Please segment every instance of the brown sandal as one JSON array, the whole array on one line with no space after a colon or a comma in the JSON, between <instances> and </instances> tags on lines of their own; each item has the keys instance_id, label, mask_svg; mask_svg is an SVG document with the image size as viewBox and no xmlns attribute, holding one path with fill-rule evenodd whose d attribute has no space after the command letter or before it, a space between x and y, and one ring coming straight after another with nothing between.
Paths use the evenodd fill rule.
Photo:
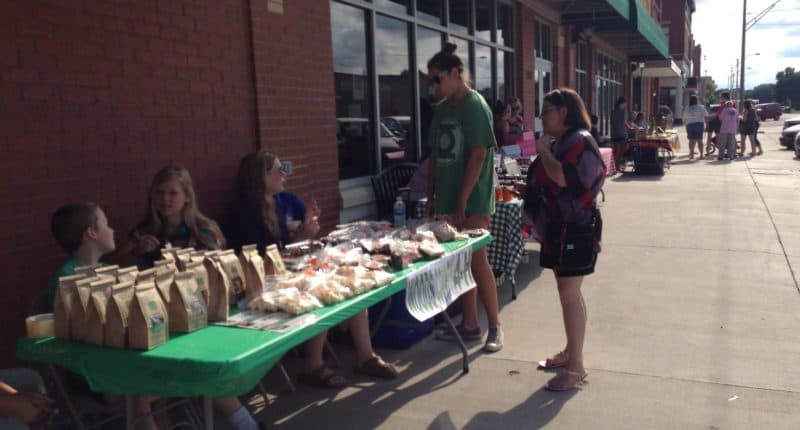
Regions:
<instances>
[{"instance_id":1,"label":"brown sandal","mask_svg":"<svg viewBox=\"0 0 800 430\"><path fill-rule=\"evenodd\" d=\"M560 351L552 357L538 362L539 368L548 370L553 369L564 367L568 362L569 358L566 351Z\"/></svg>"},{"instance_id":2,"label":"brown sandal","mask_svg":"<svg viewBox=\"0 0 800 430\"><path fill-rule=\"evenodd\" d=\"M320 388L329 388L333 389L345 387L349 383L344 377L325 365L323 365L309 373L300 374L299 381L304 384Z\"/></svg>"},{"instance_id":3,"label":"brown sandal","mask_svg":"<svg viewBox=\"0 0 800 430\"><path fill-rule=\"evenodd\" d=\"M399 373L394 366L386 362L379 356L375 355L360 366L353 369L354 373L380 378L391 379L397 377Z\"/></svg>"}]
</instances>

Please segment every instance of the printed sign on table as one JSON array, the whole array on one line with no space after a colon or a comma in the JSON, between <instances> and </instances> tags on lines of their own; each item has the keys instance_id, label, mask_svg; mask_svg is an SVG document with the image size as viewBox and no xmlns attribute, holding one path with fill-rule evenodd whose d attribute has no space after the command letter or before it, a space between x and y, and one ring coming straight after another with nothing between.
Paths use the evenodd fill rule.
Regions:
<instances>
[{"instance_id":1,"label":"printed sign on table","mask_svg":"<svg viewBox=\"0 0 800 430\"><path fill-rule=\"evenodd\" d=\"M420 321L426 320L443 311L462 294L476 286L470 267L471 266L472 248L468 246L444 256L434 264L430 264L410 274L406 280L407 284L406 291L406 306L410 314Z\"/></svg>"}]
</instances>

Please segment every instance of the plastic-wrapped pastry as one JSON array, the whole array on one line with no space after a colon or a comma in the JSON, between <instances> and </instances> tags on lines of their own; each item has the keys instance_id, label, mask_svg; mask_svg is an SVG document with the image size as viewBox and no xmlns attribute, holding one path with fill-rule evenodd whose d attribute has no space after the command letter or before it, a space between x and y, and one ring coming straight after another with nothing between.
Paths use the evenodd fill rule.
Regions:
<instances>
[{"instance_id":1,"label":"plastic-wrapped pastry","mask_svg":"<svg viewBox=\"0 0 800 430\"><path fill-rule=\"evenodd\" d=\"M433 231L437 239L441 242L449 242L454 240L456 235L457 231L454 227L449 224L445 222L441 222L433 227Z\"/></svg>"},{"instance_id":2,"label":"plastic-wrapped pastry","mask_svg":"<svg viewBox=\"0 0 800 430\"><path fill-rule=\"evenodd\" d=\"M322 302L327 305L338 303L351 296L352 294L351 290L334 280L329 280L324 283L316 285L313 287L309 288L308 292L318 298Z\"/></svg>"},{"instance_id":3,"label":"plastic-wrapped pastry","mask_svg":"<svg viewBox=\"0 0 800 430\"><path fill-rule=\"evenodd\" d=\"M297 315L311 311L323 307L322 303L314 296L307 292L299 292L298 294L289 296L289 295L278 297L278 305L281 310L293 315Z\"/></svg>"},{"instance_id":4,"label":"plastic-wrapped pastry","mask_svg":"<svg viewBox=\"0 0 800 430\"><path fill-rule=\"evenodd\" d=\"M422 255L428 258L437 258L445 254L445 250L443 246L436 242L427 241L420 244L419 248L418 248Z\"/></svg>"},{"instance_id":5,"label":"plastic-wrapped pastry","mask_svg":"<svg viewBox=\"0 0 800 430\"><path fill-rule=\"evenodd\" d=\"M387 285L392 282L396 278L393 274L386 272L382 270L374 270L365 275L364 276L375 281L377 287L381 287Z\"/></svg>"},{"instance_id":6,"label":"plastic-wrapped pastry","mask_svg":"<svg viewBox=\"0 0 800 430\"><path fill-rule=\"evenodd\" d=\"M412 236L412 240L419 242L423 242L423 243L428 241L437 242L436 235L432 231L428 230L419 230Z\"/></svg>"},{"instance_id":7,"label":"plastic-wrapped pastry","mask_svg":"<svg viewBox=\"0 0 800 430\"><path fill-rule=\"evenodd\" d=\"M250 309L269 312L274 312L279 310L279 299L282 297L295 295L301 292L295 288L287 288L287 289L268 291L263 293L250 301L249 305Z\"/></svg>"},{"instance_id":8,"label":"plastic-wrapped pastry","mask_svg":"<svg viewBox=\"0 0 800 430\"><path fill-rule=\"evenodd\" d=\"M307 287L307 281L306 277L302 276L297 276L288 278L278 281L275 285L274 289L278 290L292 288L302 289Z\"/></svg>"}]
</instances>

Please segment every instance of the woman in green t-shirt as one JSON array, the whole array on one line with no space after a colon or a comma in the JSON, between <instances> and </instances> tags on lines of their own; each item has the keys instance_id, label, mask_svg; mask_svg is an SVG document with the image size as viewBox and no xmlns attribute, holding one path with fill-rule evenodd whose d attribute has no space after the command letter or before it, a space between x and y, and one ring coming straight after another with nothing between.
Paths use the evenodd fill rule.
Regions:
<instances>
[{"instance_id":1,"label":"woman in green t-shirt","mask_svg":"<svg viewBox=\"0 0 800 430\"><path fill-rule=\"evenodd\" d=\"M487 228L495 207L494 193L495 177L493 169L493 154L496 144L493 132L492 113L481 94L469 88L461 59L455 54L456 44L449 43L428 62L428 75L438 97L443 100L436 106L429 133L429 141L432 147L431 161L429 168L426 212L429 216L434 214L442 217L458 228ZM462 295L463 319L457 328L463 340L479 340L482 336L477 317L477 294L481 296L489 322L489 330L483 351L497 352L503 347L503 333L500 326L496 282L488 261L486 248L473 252L471 269L478 287ZM445 330L437 333L437 339L452 340L451 332Z\"/></svg>"}]
</instances>

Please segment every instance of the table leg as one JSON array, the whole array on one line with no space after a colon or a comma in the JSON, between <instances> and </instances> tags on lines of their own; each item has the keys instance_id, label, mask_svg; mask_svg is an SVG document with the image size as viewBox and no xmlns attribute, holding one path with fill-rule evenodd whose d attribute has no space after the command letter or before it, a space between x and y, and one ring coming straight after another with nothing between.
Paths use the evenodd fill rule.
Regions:
<instances>
[{"instance_id":1,"label":"table leg","mask_svg":"<svg viewBox=\"0 0 800 430\"><path fill-rule=\"evenodd\" d=\"M54 366L50 364L47 367L49 373L55 383L56 389L63 400L78 430L85 430L86 428L83 423L80 415L77 411L57 371Z\"/></svg>"},{"instance_id":2,"label":"table leg","mask_svg":"<svg viewBox=\"0 0 800 430\"><path fill-rule=\"evenodd\" d=\"M212 402L211 398L207 396L203 396L204 416L204 430L213 430L214 425L213 416L213 409Z\"/></svg>"},{"instance_id":3,"label":"table leg","mask_svg":"<svg viewBox=\"0 0 800 430\"><path fill-rule=\"evenodd\" d=\"M126 430L135 430L135 422L136 418L133 409L133 395L125 393L125 426Z\"/></svg>"},{"instance_id":4,"label":"table leg","mask_svg":"<svg viewBox=\"0 0 800 430\"><path fill-rule=\"evenodd\" d=\"M468 353L465 345L461 337L446 311L446 310L441 313L449 329L454 336L462 352L462 367L463 373L469 373L468 358Z\"/></svg>"}]
</instances>

